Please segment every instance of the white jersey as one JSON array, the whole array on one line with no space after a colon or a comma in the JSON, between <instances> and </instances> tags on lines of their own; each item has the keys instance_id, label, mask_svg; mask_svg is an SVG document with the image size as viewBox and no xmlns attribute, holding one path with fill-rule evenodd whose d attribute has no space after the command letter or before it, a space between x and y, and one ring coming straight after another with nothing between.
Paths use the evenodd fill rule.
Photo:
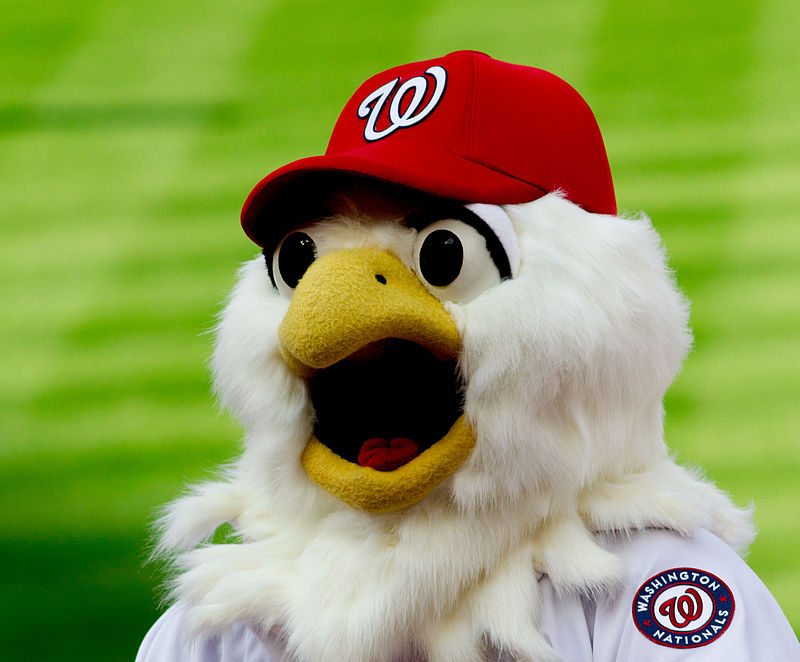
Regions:
<instances>
[{"instance_id":1,"label":"white jersey","mask_svg":"<svg viewBox=\"0 0 800 662\"><path fill-rule=\"evenodd\" d=\"M626 576L617 590L591 599L577 595L559 596L546 576L540 580L544 600L541 630L564 662L668 662L672 661L713 662L769 662L800 661L800 644L781 610L763 583L729 546L705 530L686 538L664 530L649 531L606 538L604 546L622 558ZM277 640L260 636L242 622L218 634L202 637L189 645L184 639L183 606L179 603L167 610L146 636L135 662L292 662ZM488 662L506 662L508 658L500 657Z\"/></svg>"}]
</instances>

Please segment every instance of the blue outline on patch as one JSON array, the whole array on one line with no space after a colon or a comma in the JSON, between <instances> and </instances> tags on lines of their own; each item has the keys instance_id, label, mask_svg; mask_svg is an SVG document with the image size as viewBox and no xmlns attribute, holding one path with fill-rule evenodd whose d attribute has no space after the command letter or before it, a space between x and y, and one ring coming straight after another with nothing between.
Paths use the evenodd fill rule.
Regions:
<instances>
[{"instance_id":1,"label":"blue outline on patch","mask_svg":"<svg viewBox=\"0 0 800 662\"><path fill-rule=\"evenodd\" d=\"M729 587L715 575L706 571L688 567L680 567L663 571L647 579L636 592L632 605L632 616L639 631L650 640L660 645L673 648L695 648L707 645L719 638L731 623L735 609L734 597ZM659 597L667 588L685 586L686 590L681 597L688 595L687 600L691 606L698 606L697 598L706 595L710 600L711 605L709 609L704 609L698 617L687 619L686 624L694 620L700 621L699 626L691 629L680 629L667 627L663 623L664 618L670 614L662 612L660 621L653 612ZM692 614L682 612L679 616L688 617ZM707 604L701 598L700 604ZM671 608L677 606L673 601Z\"/></svg>"}]
</instances>

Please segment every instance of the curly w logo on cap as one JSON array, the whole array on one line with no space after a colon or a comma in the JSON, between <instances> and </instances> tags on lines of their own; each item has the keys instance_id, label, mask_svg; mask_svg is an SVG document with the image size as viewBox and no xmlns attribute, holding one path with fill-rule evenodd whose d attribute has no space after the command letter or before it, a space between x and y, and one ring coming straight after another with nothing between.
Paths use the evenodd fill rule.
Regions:
<instances>
[{"instance_id":1,"label":"curly w logo on cap","mask_svg":"<svg viewBox=\"0 0 800 662\"><path fill-rule=\"evenodd\" d=\"M432 66L425 71L435 82L435 86L424 107L420 109L429 89L428 78L424 76L416 76L407 80L395 93L395 88L400 80L399 77L383 85L367 96L358 108L358 117L368 119L364 131L364 138L369 141L378 141L398 129L412 126L421 121L431 113L441 98L446 86L447 74L442 66ZM388 111L389 125L377 131L376 125L380 118L387 99L392 96ZM407 94L413 90L413 95L409 102L403 107Z\"/></svg>"}]
</instances>

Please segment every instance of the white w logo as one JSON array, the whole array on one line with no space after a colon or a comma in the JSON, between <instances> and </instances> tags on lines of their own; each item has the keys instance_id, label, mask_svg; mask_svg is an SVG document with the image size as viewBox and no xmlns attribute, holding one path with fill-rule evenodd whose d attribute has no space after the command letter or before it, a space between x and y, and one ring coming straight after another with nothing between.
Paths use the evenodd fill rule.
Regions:
<instances>
[{"instance_id":1,"label":"white w logo","mask_svg":"<svg viewBox=\"0 0 800 662\"><path fill-rule=\"evenodd\" d=\"M424 72L435 80L435 88L430 99L423 109L419 109L428 89L429 79L422 75L411 78L401 85L393 95L389 108L389 127L376 131L376 123L389 97L400 80L399 77L383 85L364 99L358 108L358 115L361 119L368 117L363 137L368 141L377 141L387 136L396 130L414 125L423 120L437 105L446 87L446 70L440 66L432 66ZM401 105L405 96L413 88L413 96L405 110L401 111Z\"/></svg>"}]
</instances>

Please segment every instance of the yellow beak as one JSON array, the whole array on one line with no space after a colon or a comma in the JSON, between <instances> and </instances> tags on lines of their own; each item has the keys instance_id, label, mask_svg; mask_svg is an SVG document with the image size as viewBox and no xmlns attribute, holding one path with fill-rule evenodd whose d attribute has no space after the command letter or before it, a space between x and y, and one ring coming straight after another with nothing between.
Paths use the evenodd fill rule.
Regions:
<instances>
[{"instance_id":1,"label":"yellow beak","mask_svg":"<svg viewBox=\"0 0 800 662\"><path fill-rule=\"evenodd\" d=\"M327 368L374 342L390 338L410 341L423 346L441 360L455 360L460 353L461 339L454 322L442 305L396 257L385 251L364 248L339 251L322 257L312 264L297 286L288 311L279 329L280 351L289 366L296 374L308 378L317 370ZM456 470L469 455L475 443L474 435L461 415L443 438L409 462L391 471L379 471L350 462L337 455L312 435L300 459L309 477L321 487L351 506L371 512L385 512L401 509L419 501Z\"/></svg>"}]
</instances>

